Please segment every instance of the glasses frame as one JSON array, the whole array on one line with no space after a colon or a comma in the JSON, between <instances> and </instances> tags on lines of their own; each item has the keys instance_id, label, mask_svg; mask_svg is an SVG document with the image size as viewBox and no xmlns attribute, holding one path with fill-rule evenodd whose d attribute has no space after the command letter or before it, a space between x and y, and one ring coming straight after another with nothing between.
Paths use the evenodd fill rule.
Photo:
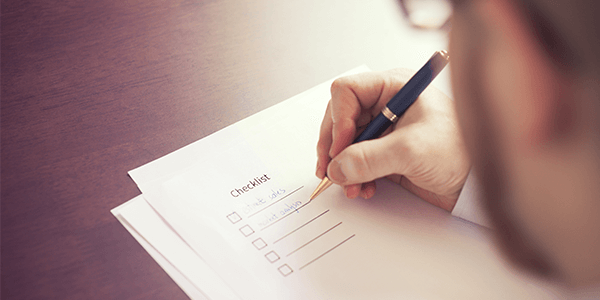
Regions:
<instances>
[{"instance_id":1,"label":"glasses frame","mask_svg":"<svg viewBox=\"0 0 600 300\"><path fill-rule=\"evenodd\" d=\"M436 31L434 30L449 31L451 28L451 18L452 14L441 25L437 27L429 27L420 25L412 21L411 17L410 16L410 12L407 7L405 3L405 0L398 0L398 3L401 9L404 19L408 22L410 26L417 29L423 30ZM450 2L452 1L447 0L445 0ZM451 4L453 7L452 2Z\"/></svg>"}]
</instances>

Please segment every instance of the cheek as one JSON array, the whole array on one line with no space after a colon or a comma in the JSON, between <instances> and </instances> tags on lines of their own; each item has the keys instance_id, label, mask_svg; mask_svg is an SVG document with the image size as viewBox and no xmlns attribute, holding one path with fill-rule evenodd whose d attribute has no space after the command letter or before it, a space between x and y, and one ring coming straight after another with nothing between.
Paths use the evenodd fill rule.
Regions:
<instances>
[{"instance_id":1,"label":"cheek","mask_svg":"<svg viewBox=\"0 0 600 300\"><path fill-rule=\"evenodd\" d=\"M451 59L450 67L452 88L457 115L461 129L463 133L465 141L470 153L473 154L473 150L475 146L475 140L478 133L474 130L477 128L475 111L473 109L473 101L476 101L470 92L473 90L469 83L470 77L468 73L474 71L469 68L472 62L469 61L471 55L468 46L470 42L468 38L468 31L458 19L452 19L453 29L450 34L449 50Z\"/></svg>"}]
</instances>

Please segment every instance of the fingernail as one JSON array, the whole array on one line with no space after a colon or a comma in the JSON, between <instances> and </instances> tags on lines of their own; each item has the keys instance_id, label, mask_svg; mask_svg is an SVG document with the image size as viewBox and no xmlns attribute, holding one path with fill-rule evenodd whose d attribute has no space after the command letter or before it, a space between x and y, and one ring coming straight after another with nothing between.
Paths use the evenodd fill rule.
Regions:
<instances>
[{"instance_id":1,"label":"fingernail","mask_svg":"<svg viewBox=\"0 0 600 300\"><path fill-rule=\"evenodd\" d=\"M337 160L332 160L329 165L327 174L330 179L334 182L341 184L345 183L348 180L342 170L341 165Z\"/></svg>"}]
</instances>

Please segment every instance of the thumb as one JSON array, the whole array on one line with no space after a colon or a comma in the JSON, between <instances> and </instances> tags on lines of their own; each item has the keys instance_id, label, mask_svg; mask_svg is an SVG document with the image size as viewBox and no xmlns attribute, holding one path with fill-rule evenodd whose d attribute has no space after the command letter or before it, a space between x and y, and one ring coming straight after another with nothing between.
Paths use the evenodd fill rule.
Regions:
<instances>
[{"instance_id":1,"label":"thumb","mask_svg":"<svg viewBox=\"0 0 600 300\"><path fill-rule=\"evenodd\" d=\"M402 174L402 166L404 165L401 150L399 151L392 143L392 138L389 136L382 138L366 141L351 145L345 149L330 162L327 172L328 177L336 184L345 185L368 182L395 173Z\"/></svg>"}]
</instances>

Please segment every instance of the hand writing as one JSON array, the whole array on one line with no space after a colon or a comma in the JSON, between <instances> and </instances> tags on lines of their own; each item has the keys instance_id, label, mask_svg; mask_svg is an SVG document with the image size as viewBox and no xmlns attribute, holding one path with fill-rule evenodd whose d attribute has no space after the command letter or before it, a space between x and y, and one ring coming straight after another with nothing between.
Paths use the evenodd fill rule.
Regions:
<instances>
[{"instance_id":1,"label":"hand writing","mask_svg":"<svg viewBox=\"0 0 600 300\"><path fill-rule=\"evenodd\" d=\"M384 72L363 73L338 79L331 86L331 97L321 127L319 141L317 147L318 160L316 174L320 179L327 175L334 183L342 185L347 197L354 198L358 196L369 198L373 196L376 188L374 180L378 178L387 177L423 199L450 212L455 204L470 169L470 165L458 124L453 101L432 86L428 87L392 128L387 130L381 138L350 145L357 135L381 110L415 72L398 69Z\"/></svg>"}]
</instances>

